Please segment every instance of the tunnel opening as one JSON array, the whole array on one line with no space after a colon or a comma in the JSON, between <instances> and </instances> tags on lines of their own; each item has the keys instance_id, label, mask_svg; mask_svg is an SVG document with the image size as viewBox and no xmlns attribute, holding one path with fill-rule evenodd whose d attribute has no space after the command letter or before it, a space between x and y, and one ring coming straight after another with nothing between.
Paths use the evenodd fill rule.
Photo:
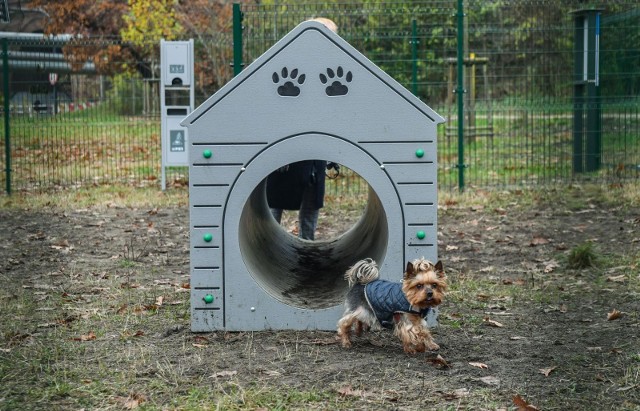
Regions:
<instances>
[{"instance_id":1,"label":"tunnel opening","mask_svg":"<svg viewBox=\"0 0 640 411\"><path fill-rule=\"evenodd\" d=\"M266 193L266 178L254 188L244 206L239 221L239 246L244 263L255 282L272 297L285 304L301 309L323 309L342 304L349 287L343 277L347 268L362 258L374 258L380 265L384 259L389 236L387 218L382 203L373 188L369 186L366 206L360 218L350 229L330 239L315 241L302 240L283 229L272 216L268 205Z\"/></svg>"}]
</instances>

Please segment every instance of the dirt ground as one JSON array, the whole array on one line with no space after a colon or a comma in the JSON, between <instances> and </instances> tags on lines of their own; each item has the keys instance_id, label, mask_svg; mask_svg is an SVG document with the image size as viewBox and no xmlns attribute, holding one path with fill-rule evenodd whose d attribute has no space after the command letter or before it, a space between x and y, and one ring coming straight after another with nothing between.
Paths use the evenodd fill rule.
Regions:
<instances>
[{"instance_id":1,"label":"dirt ground","mask_svg":"<svg viewBox=\"0 0 640 411\"><path fill-rule=\"evenodd\" d=\"M181 408L174 398L193 398L194 388L211 385L223 396L234 390L259 396L269 391L334 393L318 400L309 399L308 409L527 409L525 403L543 410L640 410L640 205L621 205L591 197L579 191L541 197L530 203L511 192L501 203L444 201L439 210L439 253L447 272L452 291L440 310L440 326L432 330L441 350L408 356L389 332L371 333L357 339L348 351L338 345L331 331L192 334L189 330L188 283L189 279L188 208L132 209L115 206L97 209L41 210L0 209L0 277L3 281L2 307L19 301L22 308L3 313L0 343L0 409L33 408L45 405L63 409L174 408ZM598 268L569 269L566 260L568 252L585 241L591 241L603 261ZM319 238L330 236L349 227L357 215L338 219L327 215L321 218ZM43 352L53 339L74 340L75 347L49 354L47 367ZM63 395L51 393L51 374L71 385ZM41 357L40 365L17 369L30 351ZM227 408L261 408L260 403L242 399ZM264 408L308 408L289 398L290 406L268 405ZM101 380L104 399L89 389ZM135 316L135 306L148 313ZM622 316L607 319L616 309Z\"/></svg>"}]
</instances>

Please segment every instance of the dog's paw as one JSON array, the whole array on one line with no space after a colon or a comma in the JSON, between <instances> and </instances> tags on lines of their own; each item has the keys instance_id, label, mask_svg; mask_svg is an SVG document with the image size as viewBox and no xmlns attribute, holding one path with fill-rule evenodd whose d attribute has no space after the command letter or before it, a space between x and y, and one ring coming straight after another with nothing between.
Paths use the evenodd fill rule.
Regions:
<instances>
[{"instance_id":1,"label":"dog's paw","mask_svg":"<svg viewBox=\"0 0 640 411\"><path fill-rule=\"evenodd\" d=\"M341 330L339 330L336 336L336 340L338 340L344 348L351 348L352 343L348 334Z\"/></svg>"},{"instance_id":2,"label":"dog's paw","mask_svg":"<svg viewBox=\"0 0 640 411\"><path fill-rule=\"evenodd\" d=\"M440 346L434 342L432 341L427 343L427 348L431 351L436 351L440 349Z\"/></svg>"}]
</instances>

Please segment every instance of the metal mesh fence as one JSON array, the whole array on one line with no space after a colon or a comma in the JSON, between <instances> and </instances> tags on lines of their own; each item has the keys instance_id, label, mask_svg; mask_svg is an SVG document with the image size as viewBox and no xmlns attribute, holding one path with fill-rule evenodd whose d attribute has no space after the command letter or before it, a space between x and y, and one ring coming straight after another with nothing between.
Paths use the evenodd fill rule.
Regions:
<instances>
[{"instance_id":1,"label":"metal mesh fence","mask_svg":"<svg viewBox=\"0 0 640 411\"><path fill-rule=\"evenodd\" d=\"M615 184L640 178L640 8L635 0L604 0L592 9L579 0L464 1L464 31L457 30L458 1L381 2L371 1L342 3L257 5L243 4L243 62L248 65L300 22L313 17L329 17L337 23L341 36L448 120L439 129L439 187L451 190L460 184L461 167L465 186L514 186L565 183L586 180ZM110 61L93 68L88 59L70 60L59 43L40 40L28 43L8 41L10 93L1 100L9 99L12 182L16 190L119 182L142 185L160 183L160 131L157 44L150 44L144 61ZM230 34L196 40L196 105L212 94L216 87L202 80L215 62L218 85L232 78L229 55L234 46ZM356 176L329 182L337 187L366 192ZM169 184L184 184L187 173L183 168L169 169ZM125 44L85 38L82 43L98 49ZM456 89L464 89L464 110L458 113ZM596 46L593 42L593 21L580 16L596 16ZM458 68L463 67L464 85L457 84ZM50 84L48 74L59 73L55 87ZM457 44L463 43L464 54L458 57ZM198 64L199 49L208 51ZM0 149L5 153L5 138L0 139ZM0 165L6 169L6 156L1 156ZM458 121L463 122L463 134L458 133ZM5 185L5 172L0 178Z\"/></svg>"},{"instance_id":2,"label":"metal mesh fence","mask_svg":"<svg viewBox=\"0 0 640 411\"><path fill-rule=\"evenodd\" d=\"M88 57L94 50L115 47L123 49L128 46L120 42L100 39L75 39L61 37L54 39L38 38L8 38L8 68L9 88L9 96L2 95L2 103L8 98L10 139L6 139L4 108L2 119L3 137L0 142L0 149L3 154L0 164L5 171L7 165L6 148L10 145L11 186L16 190L49 189L104 184L159 185L161 165L161 145L159 79L159 44L149 44L150 56L143 60L114 59L98 64ZM169 185L186 185L188 171L185 167L173 167L167 169ZM196 89L197 105L215 91L201 84ZM232 44L229 40L205 45L209 51L217 49L232 50ZM7 172L0 177L3 189L6 184ZM227 80L231 78L231 69L226 67Z\"/></svg>"},{"instance_id":3,"label":"metal mesh fence","mask_svg":"<svg viewBox=\"0 0 640 411\"><path fill-rule=\"evenodd\" d=\"M464 29L462 33L457 30L456 20L458 5L456 1L429 1L309 5L245 6L245 57L249 62L299 22L314 17L329 17L338 24L340 35L447 119L439 132L439 183L441 188L455 188L460 182L459 168L464 167L464 184L475 186L502 186L552 184L583 180L615 183L625 179L637 179L640 174L640 138L638 132L638 86L640 79L640 8L635 1L603 1L596 10L580 1L494 1L464 1ZM598 45L589 45L591 50L597 49L599 66L585 82L576 78L581 51L576 51L576 38L586 33L576 31L576 22L581 13L598 13ZM597 97L588 100L576 98L576 83L589 83L598 74L600 83ZM459 113L456 105L457 71L461 62L463 66L464 111ZM598 166L591 170L577 170L578 156L598 158ZM577 118L594 107L594 121ZM463 42L465 54L459 58L456 49L459 42ZM458 118L465 123L463 137L458 132ZM585 122L584 129L576 132L578 122ZM595 149L587 142L592 139L598 140ZM576 106L588 107L577 114ZM465 154L461 164L458 158L461 151Z\"/></svg>"}]
</instances>

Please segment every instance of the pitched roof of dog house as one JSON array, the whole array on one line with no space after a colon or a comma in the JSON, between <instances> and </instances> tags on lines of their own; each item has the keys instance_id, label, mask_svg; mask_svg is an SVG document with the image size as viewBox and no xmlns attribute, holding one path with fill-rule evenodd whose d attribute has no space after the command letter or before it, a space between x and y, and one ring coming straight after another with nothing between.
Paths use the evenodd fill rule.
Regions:
<instances>
[{"instance_id":1,"label":"pitched roof of dog house","mask_svg":"<svg viewBox=\"0 0 640 411\"><path fill-rule=\"evenodd\" d=\"M238 143L260 141L270 143L290 135L307 132L321 132L338 135L354 141L409 141L424 140L426 134L435 140L435 126L445 120L336 34L319 22L308 21L300 24L184 119L181 124L189 128L191 143L214 142L218 143L231 142Z\"/></svg>"}]
</instances>

